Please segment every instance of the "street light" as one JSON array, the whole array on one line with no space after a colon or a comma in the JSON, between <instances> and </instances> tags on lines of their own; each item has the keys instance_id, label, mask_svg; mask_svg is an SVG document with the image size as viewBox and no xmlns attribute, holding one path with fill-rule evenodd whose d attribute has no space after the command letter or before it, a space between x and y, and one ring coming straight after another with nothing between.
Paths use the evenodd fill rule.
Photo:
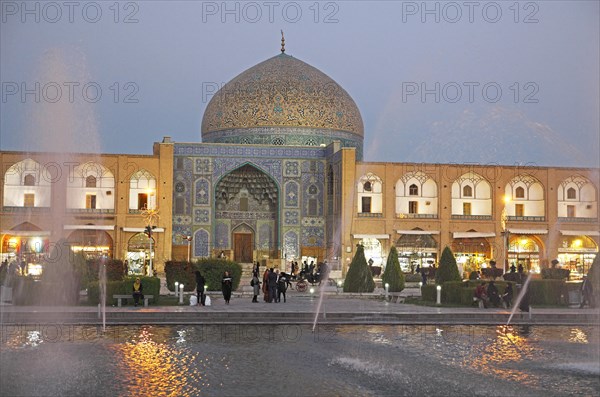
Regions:
<instances>
[{"instance_id":1,"label":"street light","mask_svg":"<svg viewBox=\"0 0 600 397\"><path fill-rule=\"evenodd\" d=\"M511 197L507 195L503 196L504 205L501 216L501 224L503 232L503 264L504 272L507 273L509 268L508 263L508 252L509 236L509 232L507 226L508 217L507 210L507 205L511 202Z\"/></svg>"},{"instance_id":2,"label":"street light","mask_svg":"<svg viewBox=\"0 0 600 397\"><path fill-rule=\"evenodd\" d=\"M154 276L153 275L153 258L152 243L153 241L152 236L153 230L157 226L153 226L147 225L144 231L144 233L148 236L149 240L150 251L149 254L149 268L147 274L150 277Z\"/></svg>"},{"instance_id":3,"label":"street light","mask_svg":"<svg viewBox=\"0 0 600 397\"><path fill-rule=\"evenodd\" d=\"M187 262L190 262L191 252L191 246L192 236L190 235L186 235L188 236L183 236L184 239L188 241L188 251Z\"/></svg>"}]
</instances>

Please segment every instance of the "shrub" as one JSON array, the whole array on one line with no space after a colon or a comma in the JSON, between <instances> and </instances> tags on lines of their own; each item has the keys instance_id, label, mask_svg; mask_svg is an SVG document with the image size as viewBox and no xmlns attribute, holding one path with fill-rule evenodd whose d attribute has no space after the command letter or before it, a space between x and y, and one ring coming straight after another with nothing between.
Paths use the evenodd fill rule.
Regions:
<instances>
[{"instance_id":1,"label":"shrub","mask_svg":"<svg viewBox=\"0 0 600 397\"><path fill-rule=\"evenodd\" d=\"M192 273L193 277L192 290L196 289L195 270L199 270L206 281L207 290L212 291L217 291L222 289L222 279L225 271L229 271L233 281L232 289L235 290L239 287L242 273L242 269L241 265L235 262L223 259L212 259L210 258L198 260L194 265ZM186 286L184 290L188 290Z\"/></svg>"},{"instance_id":2,"label":"shrub","mask_svg":"<svg viewBox=\"0 0 600 397\"><path fill-rule=\"evenodd\" d=\"M76 265L76 258L73 254L70 243L65 239L60 239L52 248L49 255L44 259L43 268L43 272L41 278L42 283L38 287L43 295L43 303L51 305L72 305L78 303L79 299L80 283L80 275L77 270Z\"/></svg>"},{"instance_id":3,"label":"shrub","mask_svg":"<svg viewBox=\"0 0 600 397\"><path fill-rule=\"evenodd\" d=\"M174 291L174 282L183 283L185 291L194 291L196 284L194 271L195 271L194 265L190 262L182 261L184 262L168 261L165 264L165 268L167 287L170 291Z\"/></svg>"},{"instance_id":4,"label":"shrub","mask_svg":"<svg viewBox=\"0 0 600 397\"><path fill-rule=\"evenodd\" d=\"M101 259L100 264L105 262L106 268L106 274L107 280L115 280L113 281L123 280L125 272L124 271L124 267L123 261L114 259Z\"/></svg>"},{"instance_id":5,"label":"shrub","mask_svg":"<svg viewBox=\"0 0 600 397\"><path fill-rule=\"evenodd\" d=\"M442 284L441 297L442 302L446 303L461 304L462 295L462 291L467 284L460 281L450 281Z\"/></svg>"},{"instance_id":6,"label":"shrub","mask_svg":"<svg viewBox=\"0 0 600 397\"><path fill-rule=\"evenodd\" d=\"M543 279L568 280L567 279L569 278L570 270L561 268L542 268L541 272L542 278Z\"/></svg>"},{"instance_id":7,"label":"shrub","mask_svg":"<svg viewBox=\"0 0 600 397\"><path fill-rule=\"evenodd\" d=\"M529 289L529 300L531 305L564 305L568 303L568 289L564 280L547 279L542 280L531 280L528 287Z\"/></svg>"},{"instance_id":8,"label":"shrub","mask_svg":"<svg viewBox=\"0 0 600 397\"><path fill-rule=\"evenodd\" d=\"M107 286L106 294L107 298L106 305L113 305L117 304L117 300L112 298L113 295L118 294L126 295L128 294L132 294L134 281L136 277L129 277L119 281L107 281ZM158 303L160 292L160 279L156 277L147 277L141 276L140 279L142 283L144 295L152 295L155 297L149 300L150 303ZM98 281L93 281L88 286L88 300L90 303L97 304L100 302L100 294Z\"/></svg>"},{"instance_id":9,"label":"shrub","mask_svg":"<svg viewBox=\"0 0 600 397\"><path fill-rule=\"evenodd\" d=\"M387 282L389 285L389 292L400 292L404 289L405 285L404 274L402 273L398 259L398 254L395 246L392 246L387 259L385 272L382 276L382 282L384 286Z\"/></svg>"},{"instance_id":10,"label":"shrub","mask_svg":"<svg viewBox=\"0 0 600 397\"><path fill-rule=\"evenodd\" d=\"M441 257L438 268L435 274L435 278L436 284L441 284L448 281L461 281L461 279L455 257L454 256L450 248L446 246L443 251Z\"/></svg>"},{"instance_id":11,"label":"shrub","mask_svg":"<svg viewBox=\"0 0 600 397\"><path fill-rule=\"evenodd\" d=\"M364 255L364 248L360 243L357 246L356 252L348 270L344 283L343 292L356 292L360 293L365 292L372 292L376 286Z\"/></svg>"},{"instance_id":12,"label":"shrub","mask_svg":"<svg viewBox=\"0 0 600 397\"><path fill-rule=\"evenodd\" d=\"M31 277L25 276L13 276L10 281L10 286L12 289L12 303L15 305L39 305L41 302L42 290L41 285L41 281L35 280Z\"/></svg>"},{"instance_id":13,"label":"shrub","mask_svg":"<svg viewBox=\"0 0 600 397\"><path fill-rule=\"evenodd\" d=\"M421 274L415 273L404 274L405 278L405 282L421 282L422 280Z\"/></svg>"},{"instance_id":14,"label":"shrub","mask_svg":"<svg viewBox=\"0 0 600 397\"><path fill-rule=\"evenodd\" d=\"M431 284L426 284L421 287L421 299L424 301L435 302L437 297L437 292L436 287L438 286Z\"/></svg>"}]
</instances>

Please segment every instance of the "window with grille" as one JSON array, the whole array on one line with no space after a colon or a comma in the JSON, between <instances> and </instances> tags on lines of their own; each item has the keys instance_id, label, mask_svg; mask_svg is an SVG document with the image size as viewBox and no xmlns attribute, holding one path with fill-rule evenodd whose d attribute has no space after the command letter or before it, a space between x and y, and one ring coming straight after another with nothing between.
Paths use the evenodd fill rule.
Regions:
<instances>
[{"instance_id":1,"label":"window with grille","mask_svg":"<svg viewBox=\"0 0 600 397\"><path fill-rule=\"evenodd\" d=\"M138 193L138 205L137 209L140 210L148 208L148 194L146 193Z\"/></svg>"},{"instance_id":2,"label":"window with grille","mask_svg":"<svg viewBox=\"0 0 600 397\"><path fill-rule=\"evenodd\" d=\"M26 193L28 194L24 194L24 207L34 207L35 205L35 195L31 193Z\"/></svg>"},{"instance_id":3,"label":"window with grille","mask_svg":"<svg viewBox=\"0 0 600 397\"><path fill-rule=\"evenodd\" d=\"M419 190L417 185L413 184L409 186L409 195L412 196L418 196L419 193L418 192Z\"/></svg>"},{"instance_id":4,"label":"window with grille","mask_svg":"<svg viewBox=\"0 0 600 397\"><path fill-rule=\"evenodd\" d=\"M471 186L468 185L463 187L463 197L472 197L473 195L473 190Z\"/></svg>"},{"instance_id":5,"label":"window with grille","mask_svg":"<svg viewBox=\"0 0 600 397\"><path fill-rule=\"evenodd\" d=\"M517 187L515 191L515 197L518 198L524 198L525 196L525 191L523 187Z\"/></svg>"},{"instance_id":6,"label":"window with grille","mask_svg":"<svg viewBox=\"0 0 600 397\"><path fill-rule=\"evenodd\" d=\"M317 216L317 199L312 198L308 200L308 215L311 216Z\"/></svg>"},{"instance_id":7,"label":"window with grille","mask_svg":"<svg viewBox=\"0 0 600 397\"><path fill-rule=\"evenodd\" d=\"M412 214L417 214L418 212L418 202L416 201L409 201L409 213Z\"/></svg>"},{"instance_id":8,"label":"window with grille","mask_svg":"<svg viewBox=\"0 0 600 397\"><path fill-rule=\"evenodd\" d=\"M95 188L97 183L97 181L96 177L92 176L88 176L86 179L86 187L89 188Z\"/></svg>"},{"instance_id":9,"label":"window with grille","mask_svg":"<svg viewBox=\"0 0 600 397\"><path fill-rule=\"evenodd\" d=\"M464 204L463 202L463 215L471 215L471 203L469 203L465 202Z\"/></svg>"},{"instance_id":10,"label":"window with grille","mask_svg":"<svg viewBox=\"0 0 600 397\"><path fill-rule=\"evenodd\" d=\"M248 202L248 197L240 197L239 207L239 211L243 211L247 212L248 210L249 205Z\"/></svg>"},{"instance_id":11,"label":"window with grille","mask_svg":"<svg viewBox=\"0 0 600 397\"><path fill-rule=\"evenodd\" d=\"M362 197L362 204L361 209L363 210L360 212L365 213L370 213L371 211L371 197Z\"/></svg>"},{"instance_id":12,"label":"window with grille","mask_svg":"<svg viewBox=\"0 0 600 397\"><path fill-rule=\"evenodd\" d=\"M369 192L373 191L372 190L372 186L371 182L368 181L364 183L363 186L364 191Z\"/></svg>"},{"instance_id":13,"label":"window with grille","mask_svg":"<svg viewBox=\"0 0 600 397\"><path fill-rule=\"evenodd\" d=\"M86 209L96 209L96 195L91 194L87 194L89 195L86 195Z\"/></svg>"},{"instance_id":14,"label":"window with grille","mask_svg":"<svg viewBox=\"0 0 600 397\"><path fill-rule=\"evenodd\" d=\"M180 197L177 197L175 200L175 213L178 214L184 214L185 205L184 204L184 198Z\"/></svg>"},{"instance_id":15,"label":"window with grille","mask_svg":"<svg viewBox=\"0 0 600 397\"><path fill-rule=\"evenodd\" d=\"M33 175L29 174L24 177L24 186L34 186L35 184L35 176Z\"/></svg>"},{"instance_id":16,"label":"window with grille","mask_svg":"<svg viewBox=\"0 0 600 397\"><path fill-rule=\"evenodd\" d=\"M515 204L515 215L520 217L524 216L524 205L522 204Z\"/></svg>"},{"instance_id":17,"label":"window with grille","mask_svg":"<svg viewBox=\"0 0 600 397\"><path fill-rule=\"evenodd\" d=\"M567 198L570 199L575 199L577 198L576 194L576 190L572 187L567 190Z\"/></svg>"}]
</instances>

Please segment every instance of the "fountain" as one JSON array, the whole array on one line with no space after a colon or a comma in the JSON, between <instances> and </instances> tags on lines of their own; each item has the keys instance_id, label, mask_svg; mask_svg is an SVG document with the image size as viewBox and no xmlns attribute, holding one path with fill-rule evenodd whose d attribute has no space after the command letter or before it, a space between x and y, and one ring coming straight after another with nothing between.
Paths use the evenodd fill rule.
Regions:
<instances>
[{"instance_id":1,"label":"fountain","mask_svg":"<svg viewBox=\"0 0 600 397\"><path fill-rule=\"evenodd\" d=\"M99 268L99 281L100 299L99 308L101 312L102 320L102 328L103 332L106 332L106 298L107 287L106 285L107 281L106 272L106 262L102 261Z\"/></svg>"},{"instance_id":2,"label":"fountain","mask_svg":"<svg viewBox=\"0 0 600 397\"><path fill-rule=\"evenodd\" d=\"M532 275L533 274L529 273L524 284L523 285L515 303L513 306L512 310L506 325L508 326L510 323L513 317L520 305L524 297L527 292L528 286L530 282ZM528 308L528 312L530 310L529 305L530 304L527 304ZM530 316L531 318L531 313Z\"/></svg>"}]
</instances>

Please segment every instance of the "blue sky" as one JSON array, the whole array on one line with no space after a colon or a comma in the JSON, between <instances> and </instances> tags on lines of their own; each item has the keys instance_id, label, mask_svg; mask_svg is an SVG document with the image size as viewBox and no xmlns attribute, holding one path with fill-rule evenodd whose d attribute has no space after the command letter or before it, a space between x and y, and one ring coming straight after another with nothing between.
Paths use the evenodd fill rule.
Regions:
<instances>
[{"instance_id":1,"label":"blue sky","mask_svg":"<svg viewBox=\"0 0 600 397\"><path fill-rule=\"evenodd\" d=\"M199 142L201 118L210 96L206 88L225 83L249 67L279 53L281 28L286 34L286 52L320 69L341 84L353 97L361 111L365 127L365 157L366 161L526 164L561 166L598 166L600 162L599 1L448 2L360 1L322 2L208 2L192 1L92 2L54 3L1 1L0 76L2 83L0 143L2 150L66 150L94 152L150 154L152 143L169 134L177 142Z\"/></svg>"}]
</instances>

